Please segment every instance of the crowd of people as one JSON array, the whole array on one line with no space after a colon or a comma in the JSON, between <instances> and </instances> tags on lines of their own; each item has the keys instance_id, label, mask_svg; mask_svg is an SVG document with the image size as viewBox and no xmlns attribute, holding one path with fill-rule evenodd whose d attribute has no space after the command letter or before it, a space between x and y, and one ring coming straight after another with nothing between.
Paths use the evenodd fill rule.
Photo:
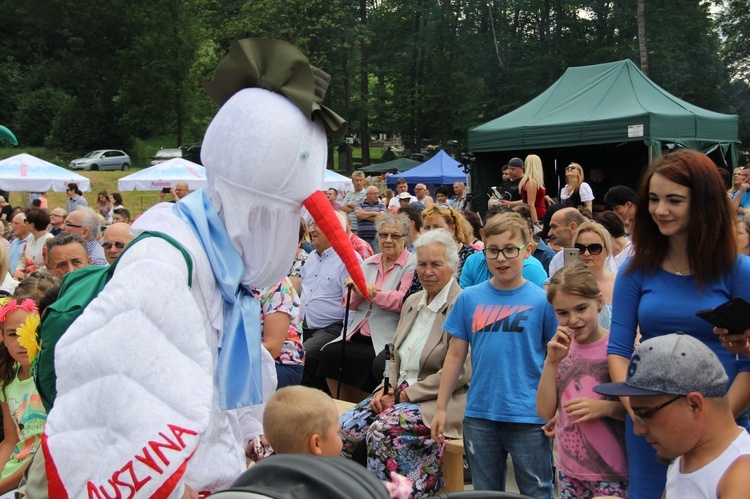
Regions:
<instances>
[{"instance_id":1,"label":"crowd of people","mask_svg":"<svg viewBox=\"0 0 750 499\"><path fill-rule=\"evenodd\" d=\"M273 360L277 390L245 441L247 461L258 461L274 453L339 455L358 462L390 487L393 496L427 497L446 486L441 469L445 439L463 438L474 490L506 490L507 456L511 456L519 492L535 498L564 498L615 497L685 497L686 481L710 491L706 497L741 497L750 463L748 408L750 401L750 339L743 332L718 329L694 314L737 297L750 299L750 230L742 201L750 187L750 169L738 169L729 193L710 158L688 149L660 157L647 169L638 191L614 185L596 199L579 163L565 168L567 182L557 204L546 194L540 157L512 158L504 169L505 180L481 217L472 211L462 182L430 191L418 183L411 194L406 180L396 181L396 192L382 193L359 172L352 174L353 191L325 193L342 231L351 242L366 281L366 290L357 286L329 238L312 217L302 219L288 274L280 283L250 290L259 303L262 348ZM0 351L0 379L5 439L0 446L0 495L16 488L40 443L46 415L30 373L36 347L35 328L65 274L90 265L111 266L135 237L120 194L100 192L93 210L75 184L69 185L67 207L12 209L2 197L2 220L12 232L0 245L2 347ZM673 342L703 362L682 365L679 372L664 368L677 347L660 349L661 360L647 364L645 346ZM340 416L328 396L355 404ZM189 191L181 185L171 195L180 206ZM567 249L576 249L577 258L566 258ZM704 369L717 379L705 382Z\"/></svg>"},{"instance_id":2,"label":"crowd of people","mask_svg":"<svg viewBox=\"0 0 750 499\"><path fill-rule=\"evenodd\" d=\"M708 400L719 397L735 419L734 427L747 429L750 400L750 348L745 336L714 327L694 314L737 297L750 298L747 227L743 208L731 201L750 186L737 182L729 194L716 165L704 154L686 150L661 156L647 169L637 192L623 186L611 187L596 199L580 164L572 163L565 171L568 181L557 204L546 195L538 156L510 159L500 197L493 197L475 235L462 184L455 185L453 199L440 187L431 195L420 183L410 195L408 183L399 178L394 194L378 197L359 171L354 174L354 191L328 201L341 204L343 226L374 222L375 256L363 257L368 293L355 288L347 300L348 280L339 263L334 273L322 273L320 265L329 254L312 231L314 267L302 266L301 309L306 353L315 360L304 365L303 383L357 404L341 416L342 455L358 461L384 481L393 471L410 479L413 497L429 496L444 487L440 466L445 438L463 438L474 489L505 490L506 458L512 457L518 488L528 497L551 498L556 485L559 497L663 497L684 489L692 468L666 468L679 455L690 455L695 449L652 437L680 420L688 432L693 390ZM711 361L722 366L727 379L722 393L701 392L700 383L686 392L655 391L635 402L598 393L596 387L627 380L634 373L627 368L638 346L677 332L692 337L706 347ZM723 459L712 470L724 491L737 490L742 470L750 466L750 444L742 437L734 460ZM738 434L729 428L713 453L700 453L707 465L720 457ZM670 407L656 404L664 393L678 396ZM566 249L575 249L575 260L565 259Z\"/></svg>"}]
</instances>

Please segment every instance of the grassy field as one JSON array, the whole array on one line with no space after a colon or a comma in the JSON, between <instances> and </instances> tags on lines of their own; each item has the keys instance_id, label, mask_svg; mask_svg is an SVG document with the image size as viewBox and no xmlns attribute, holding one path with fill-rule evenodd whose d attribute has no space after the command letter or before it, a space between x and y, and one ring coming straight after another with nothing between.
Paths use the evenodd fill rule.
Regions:
<instances>
[{"instance_id":1,"label":"grassy field","mask_svg":"<svg viewBox=\"0 0 750 499\"><path fill-rule=\"evenodd\" d=\"M154 139L147 141L137 141L133 151L129 152L133 164L128 172L114 171L80 171L76 172L88 178L91 182L91 191L83 193L91 208L96 208L97 193L101 191L114 192L120 192L123 198L124 206L134 215L142 213L155 204L158 199L158 191L119 191L117 187L117 181L122 177L149 166L150 159L160 147L166 147L170 145L169 141L165 139ZM81 156L73 153L42 148L16 147L5 147L0 149L0 160L22 153L30 154L67 169L70 160ZM55 192L49 191L47 196L50 209L59 206L64 207L68 198L66 192ZM8 201L15 206L22 204L22 192L12 192ZM383 149L371 148L370 155L373 160L380 158L383 153ZM360 148L354 148L353 155L355 159L362 157ZM338 155L334 153L334 165L338 164Z\"/></svg>"}]
</instances>

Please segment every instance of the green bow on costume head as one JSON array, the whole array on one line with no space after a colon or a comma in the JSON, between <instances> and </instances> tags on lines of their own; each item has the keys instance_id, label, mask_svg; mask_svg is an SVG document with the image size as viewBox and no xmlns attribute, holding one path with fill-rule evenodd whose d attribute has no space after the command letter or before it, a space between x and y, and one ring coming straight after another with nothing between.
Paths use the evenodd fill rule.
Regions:
<instances>
[{"instance_id":1,"label":"green bow on costume head","mask_svg":"<svg viewBox=\"0 0 750 499\"><path fill-rule=\"evenodd\" d=\"M285 41L265 38L247 38L235 43L216 69L213 80L205 84L206 91L214 102L222 106L235 93L245 88L259 87L285 96L290 100L311 120L316 116L321 118L330 137L336 139L342 137L347 126L345 120L329 108L321 104L331 79L327 73L311 65L305 55L292 45Z\"/></svg>"}]
</instances>

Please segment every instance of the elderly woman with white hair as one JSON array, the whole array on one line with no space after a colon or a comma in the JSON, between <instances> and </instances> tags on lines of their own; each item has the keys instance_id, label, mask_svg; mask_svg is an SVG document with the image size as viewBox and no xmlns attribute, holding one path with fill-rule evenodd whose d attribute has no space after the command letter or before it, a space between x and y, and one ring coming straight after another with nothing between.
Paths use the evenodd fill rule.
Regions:
<instances>
[{"instance_id":1,"label":"elderly woman with white hair","mask_svg":"<svg viewBox=\"0 0 750 499\"><path fill-rule=\"evenodd\" d=\"M445 486L440 465L444 447L431 439L429 425L435 412L442 368L452 336L443 330L443 322L462 290L455 278L458 265L458 256L452 235L441 229L422 234L414 243L417 261L417 273L423 289L409 297L404 304L393 341L394 357L390 363L389 379L393 385L386 392L382 384L367 398L340 417L343 445L342 456L364 462L365 458L368 469L381 479L388 479L388 471L394 471L409 478L413 484L413 493L416 498L432 495ZM468 356L449 404L450 409L445 433L448 438L461 438L463 416L471 371Z\"/></svg>"},{"instance_id":2,"label":"elderly woman with white hair","mask_svg":"<svg viewBox=\"0 0 750 499\"><path fill-rule=\"evenodd\" d=\"M380 243L381 252L365 260L361 265L367 282L369 299L355 286L350 306L353 316L347 334L347 342L343 356L340 338L323 347L320 366L318 374L327 378L330 391L335 395L338 391L338 380L341 375L342 388L340 398L354 402L366 396L380 381L373 373L372 367L376 357L393 338L407 291L415 271L416 258L408 249L410 230L410 221L404 214L384 214L375 222L376 236ZM339 376L342 357L344 357L344 369ZM352 284L351 279L346 279L344 285Z\"/></svg>"}]
</instances>

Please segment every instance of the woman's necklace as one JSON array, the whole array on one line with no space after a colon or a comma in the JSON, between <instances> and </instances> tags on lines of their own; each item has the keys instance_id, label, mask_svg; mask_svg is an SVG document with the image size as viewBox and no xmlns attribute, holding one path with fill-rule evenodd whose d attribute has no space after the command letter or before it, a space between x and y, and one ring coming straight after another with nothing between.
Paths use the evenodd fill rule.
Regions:
<instances>
[{"instance_id":1,"label":"woman's necklace","mask_svg":"<svg viewBox=\"0 0 750 499\"><path fill-rule=\"evenodd\" d=\"M685 275L682 273L690 269L690 265L688 262L688 265L683 268L679 268L675 265L670 256L667 259L670 266L674 271L676 275L680 276Z\"/></svg>"}]
</instances>

